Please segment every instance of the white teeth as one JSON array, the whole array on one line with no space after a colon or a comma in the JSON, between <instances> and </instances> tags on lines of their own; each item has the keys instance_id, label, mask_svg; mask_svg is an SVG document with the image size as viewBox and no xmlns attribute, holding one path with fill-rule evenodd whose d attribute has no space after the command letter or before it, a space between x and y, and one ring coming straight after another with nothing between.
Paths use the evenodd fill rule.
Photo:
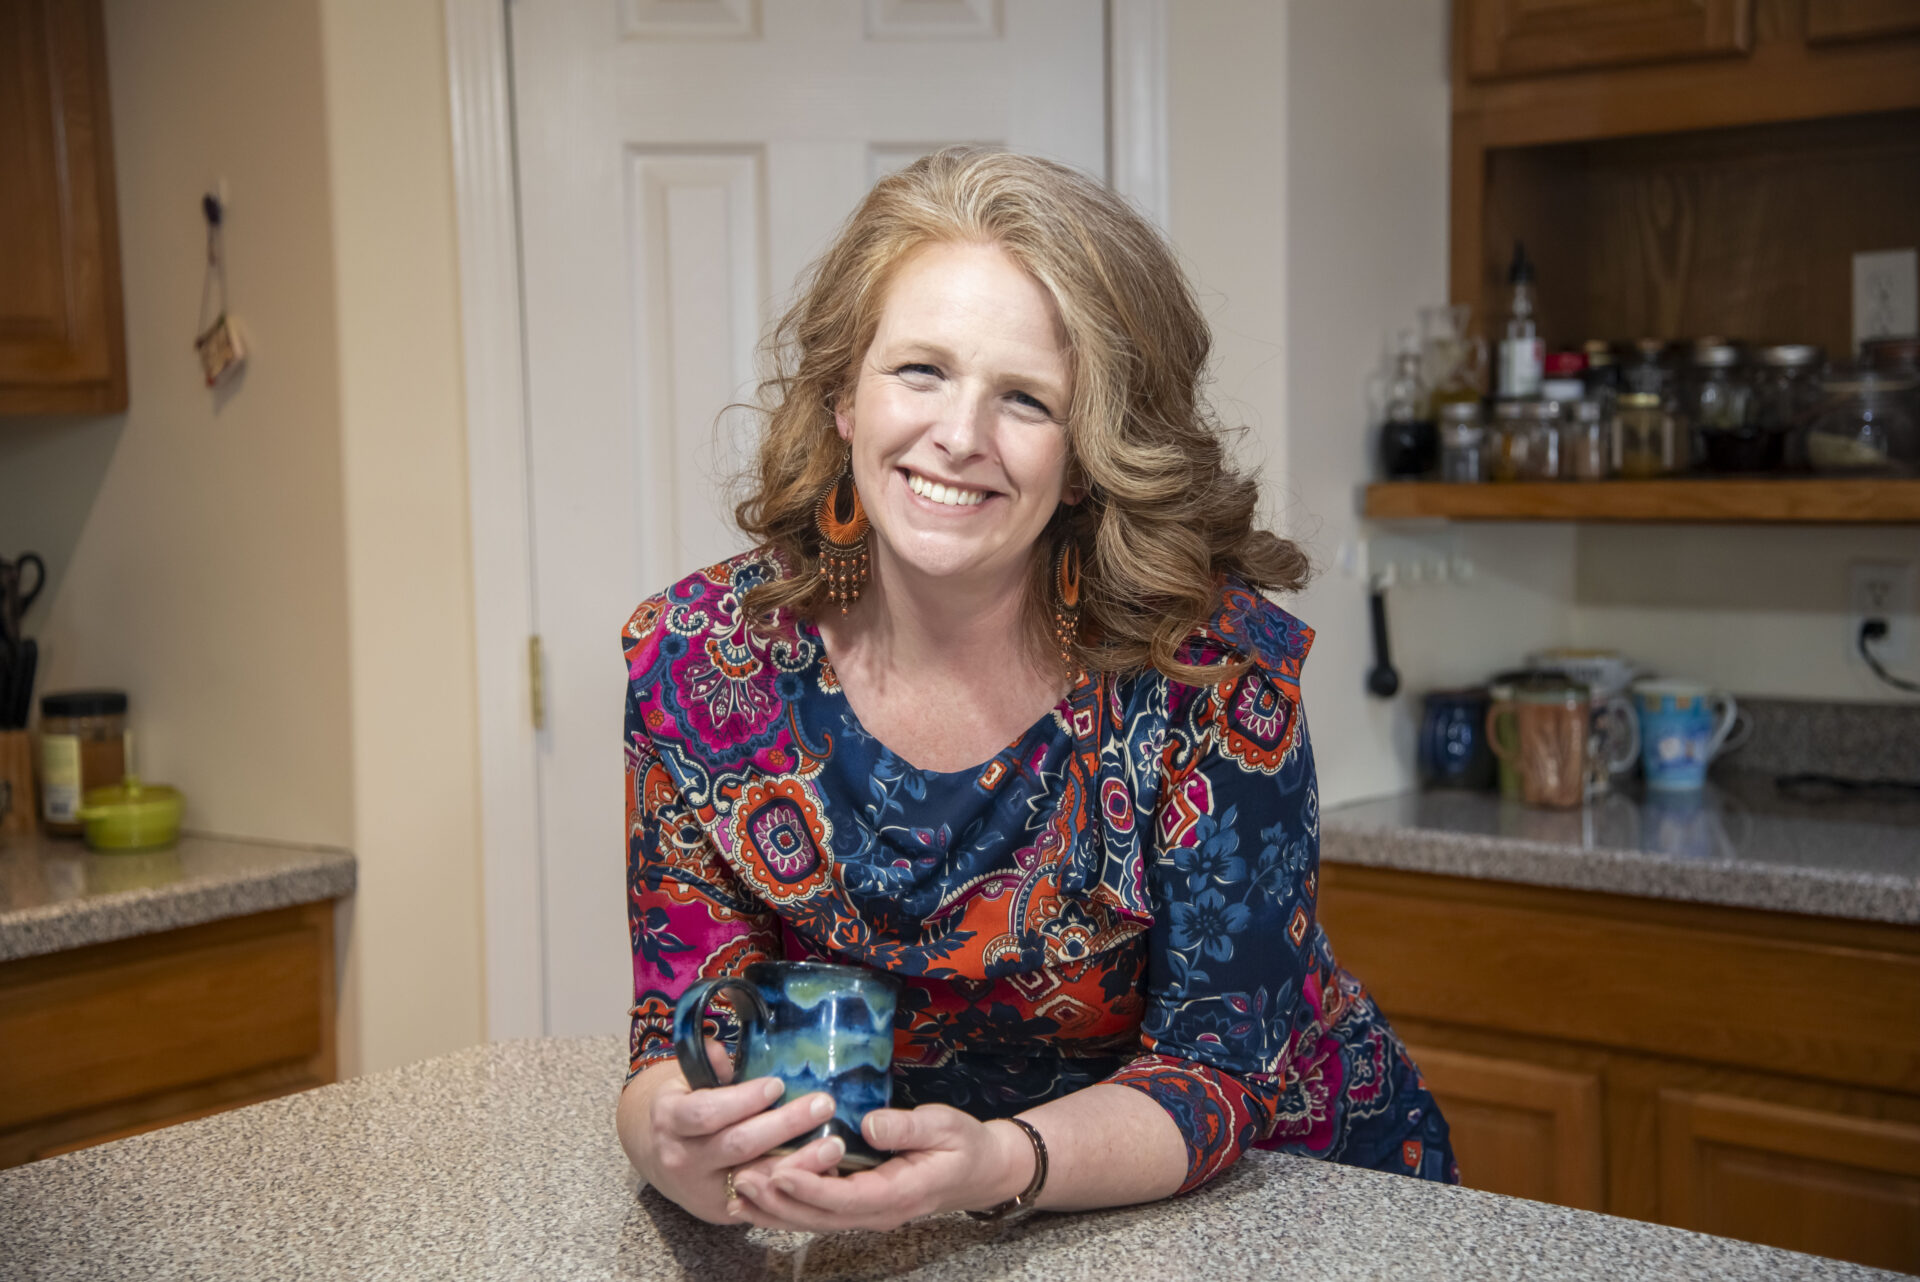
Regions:
<instances>
[{"instance_id":1,"label":"white teeth","mask_svg":"<svg viewBox=\"0 0 1920 1282\"><path fill-rule=\"evenodd\" d=\"M951 506L972 506L981 503L987 495L983 492L962 489L930 481L920 475L909 472L909 486L912 491L935 502Z\"/></svg>"}]
</instances>

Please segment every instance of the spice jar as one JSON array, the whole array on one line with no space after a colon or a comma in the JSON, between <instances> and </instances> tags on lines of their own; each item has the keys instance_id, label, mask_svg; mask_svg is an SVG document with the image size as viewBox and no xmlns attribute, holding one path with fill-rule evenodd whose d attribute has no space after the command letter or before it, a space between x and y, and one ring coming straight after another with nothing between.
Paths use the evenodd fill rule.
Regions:
<instances>
[{"instance_id":1,"label":"spice jar","mask_svg":"<svg viewBox=\"0 0 1920 1282\"><path fill-rule=\"evenodd\" d=\"M126 693L112 689L50 693L41 699L41 771L42 817L47 831L56 835L81 836L84 826L78 815L86 790L119 783L125 776L128 699Z\"/></svg>"},{"instance_id":2,"label":"spice jar","mask_svg":"<svg viewBox=\"0 0 1920 1282\"><path fill-rule=\"evenodd\" d=\"M1458 483L1475 483L1486 480L1487 466L1486 430L1482 423L1480 404L1476 401L1442 404L1439 410L1442 481Z\"/></svg>"},{"instance_id":3,"label":"spice jar","mask_svg":"<svg viewBox=\"0 0 1920 1282\"><path fill-rule=\"evenodd\" d=\"M1760 348L1747 411L1747 424L1761 436L1764 466L1788 470L1806 470L1804 438L1820 399L1817 371L1824 355L1819 347L1803 344L1782 344Z\"/></svg>"},{"instance_id":4,"label":"spice jar","mask_svg":"<svg viewBox=\"0 0 1920 1282\"><path fill-rule=\"evenodd\" d=\"M1904 450L1915 435L1915 423L1905 403L1916 384L1911 378L1881 373L1862 365L1830 364L1822 381L1823 404L1807 436L1808 459L1816 472L1836 474L1892 472L1905 462Z\"/></svg>"},{"instance_id":5,"label":"spice jar","mask_svg":"<svg viewBox=\"0 0 1920 1282\"><path fill-rule=\"evenodd\" d=\"M1494 482L1521 481L1529 446L1527 402L1510 400L1495 403L1487 443L1489 476Z\"/></svg>"},{"instance_id":6,"label":"spice jar","mask_svg":"<svg viewBox=\"0 0 1920 1282\"><path fill-rule=\"evenodd\" d=\"M1564 404L1561 431L1561 472L1566 479L1588 481L1605 479L1609 469L1609 445L1603 404L1597 400L1587 399Z\"/></svg>"},{"instance_id":7,"label":"spice jar","mask_svg":"<svg viewBox=\"0 0 1920 1282\"><path fill-rule=\"evenodd\" d=\"M1520 461L1520 479L1532 481L1557 480L1562 474L1559 427L1560 405L1553 401L1543 399L1518 402L1527 445Z\"/></svg>"},{"instance_id":8,"label":"spice jar","mask_svg":"<svg viewBox=\"0 0 1920 1282\"><path fill-rule=\"evenodd\" d=\"M1692 460L1711 472L1740 473L1766 471L1778 461L1768 457L1766 437L1748 423L1747 410L1751 387L1741 368L1741 351L1731 343L1703 342L1692 350L1690 374L1685 387L1682 412L1693 432Z\"/></svg>"},{"instance_id":9,"label":"spice jar","mask_svg":"<svg viewBox=\"0 0 1920 1282\"><path fill-rule=\"evenodd\" d=\"M1645 392L1630 392L1621 397L1615 413L1612 434L1612 470L1618 477L1640 479L1670 475L1676 468L1674 419L1664 406L1659 395Z\"/></svg>"}]
</instances>

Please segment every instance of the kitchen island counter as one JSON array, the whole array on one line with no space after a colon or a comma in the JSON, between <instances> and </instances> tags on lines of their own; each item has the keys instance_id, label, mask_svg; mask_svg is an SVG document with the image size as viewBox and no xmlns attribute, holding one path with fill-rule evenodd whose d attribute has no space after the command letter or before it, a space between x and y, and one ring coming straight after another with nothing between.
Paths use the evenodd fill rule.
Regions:
<instances>
[{"instance_id":1,"label":"kitchen island counter","mask_svg":"<svg viewBox=\"0 0 1920 1282\"><path fill-rule=\"evenodd\" d=\"M1198 1275L1227 1278L1525 1277L1531 1279L1866 1279L1895 1275L1699 1234L1285 1156L1255 1152L1214 1184L1166 1204L1092 1214L1040 1215L999 1225L939 1216L890 1235L855 1233L818 1238L702 1224L636 1182L616 1141L612 1115L625 1055L617 1037L494 1044L0 1173L0 1277L27 1279L133 1275L150 1278L736 1278L1099 1279Z\"/></svg>"},{"instance_id":2,"label":"kitchen island counter","mask_svg":"<svg viewBox=\"0 0 1920 1282\"><path fill-rule=\"evenodd\" d=\"M356 861L344 851L185 835L173 850L96 855L78 841L36 835L0 839L0 963L346 896L356 888Z\"/></svg>"},{"instance_id":3,"label":"kitchen island counter","mask_svg":"<svg viewBox=\"0 0 1920 1282\"><path fill-rule=\"evenodd\" d=\"M1920 801L1805 801L1779 796L1771 778L1732 776L1697 794L1606 797L1578 811L1531 808L1484 792L1436 791L1404 794L1334 806L1323 814L1321 853L1326 862L1867 921L1920 925Z\"/></svg>"}]
</instances>

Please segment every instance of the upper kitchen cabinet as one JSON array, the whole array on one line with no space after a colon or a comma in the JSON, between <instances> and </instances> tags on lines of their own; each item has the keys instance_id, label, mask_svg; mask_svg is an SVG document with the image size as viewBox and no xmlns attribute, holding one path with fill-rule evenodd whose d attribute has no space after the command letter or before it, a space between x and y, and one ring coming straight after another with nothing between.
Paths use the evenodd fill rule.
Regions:
<instances>
[{"instance_id":1,"label":"upper kitchen cabinet","mask_svg":"<svg viewBox=\"0 0 1920 1282\"><path fill-rule=\"evenodd\" d=\"M1811 43L1854 40L1883 36L1920 34L1920 0L1809 0L1808 37Z\"/></svg>"},{"instance_id":2,"label":"upper kitchen cabinet","mask_svg":"<svg viewBox=\"0 0 1920 1282\"><path fill-rule=\"evenodd\" d=\"M8 0L0 6L0 180L0 414L107 413L127 408L127 387L117 217L102 15L99 0Z\"/></svg>"},{"instance_id":3,"label":"upper kitchen cabinet","mask_svg":"<svg viewBox=\"0 0 1920 1282\"><path fill-rule=\"evenodd\" d=\"M1465 31L1465 62L1469 76L1481 80L1628 64L1745 54L1751 44L1751 0L1463 0L1458 9Z\"/></svg>"}]
</instances>

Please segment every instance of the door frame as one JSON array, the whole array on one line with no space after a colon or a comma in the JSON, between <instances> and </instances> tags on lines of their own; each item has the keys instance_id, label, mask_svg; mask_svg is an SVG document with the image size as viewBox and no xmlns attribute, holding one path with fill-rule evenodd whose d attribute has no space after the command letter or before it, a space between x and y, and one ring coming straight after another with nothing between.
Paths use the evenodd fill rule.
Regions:
<instances>
[{"instance_id":1,"label":"door frame","mask_svg":"<svg viewBox=\"0 0 1920 1282\"><path fill-rule=\"evenodd\" d=\"M476 666L486 1036L495 1041L546 1034L544 892L541 872L536 732L533 727L530 646L535 624L523 309L507 0L444 0L461 301ZM1164 228L1167 221L1167 0L1106 0L1108 170L1114 187Z\"/></svg>"}]
</instances>

